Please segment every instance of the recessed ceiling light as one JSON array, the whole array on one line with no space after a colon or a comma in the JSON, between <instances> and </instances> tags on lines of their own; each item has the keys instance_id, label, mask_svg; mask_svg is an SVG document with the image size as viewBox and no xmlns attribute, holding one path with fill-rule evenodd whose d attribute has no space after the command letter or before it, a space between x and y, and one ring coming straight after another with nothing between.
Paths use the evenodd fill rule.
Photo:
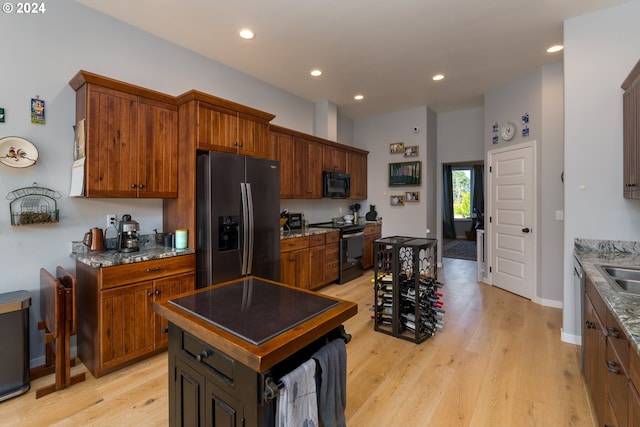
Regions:
<instances>
[{"instance_id":1,"label":"recessed ceiling light","mask_svg":"<svg viewBox=\"0 0 640 427\"><path fill-rule=\"evenodd\" d=\"M255 36L254 32L251 30L246 28L239 30L239 36L244 39L249 40L254 38Z\"/></svg>"},{"instance_id":2,"label":"recessed ceiling light","mask_svg":"<svg viewBox=\"0 0 640 427\"><path fill-rule=\"evenodd\" d=\"M322 71L319 69L312 69L310 73L311 76L317 77L322 75Z\"/></svg>"},{"instance_id":3,"label":"recessed ceiling light","mask_svg":"<svg viewBox=\"0 0 640 427\"><path fill-rule=\"evenodd\" d=\"M364 95L360 94L358 94L354 96L354 99L358 101L362 100L364 99Z\"/></svg>"},{"instance_id":4,"label":"recessed ceiling light","mask_svg":"<svg viewBox=\"0 0 640 427\"><path fill-rule=\"evenodd\" d=\"M442 74L437 74L432 77L432 79L435 81L439 81L444 79L446 77Z\"/></svg>"},{"instance_id":5,"label":"recessed ceiling light","mask_svg":"<svg viewBox=\"0 0 640 427\"><path fill-rule=\"evenodd\" d=\"M555 45L550 47L545 51L548 53L553 53L558 52L564 49L562 45Z\"/></svg>"}]
</instances>

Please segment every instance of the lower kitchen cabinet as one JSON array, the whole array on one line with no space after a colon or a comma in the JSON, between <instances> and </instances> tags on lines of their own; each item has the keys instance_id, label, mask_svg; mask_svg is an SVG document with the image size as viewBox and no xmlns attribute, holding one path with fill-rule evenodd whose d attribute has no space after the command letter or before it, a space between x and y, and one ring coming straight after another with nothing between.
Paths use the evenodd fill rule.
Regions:
<instances>
[{"instance_id":1,"label":"lower kitchen cabinet","mask_svg":"<svg viewBox=\"0 0 640 427\"><path fill-rule=\"evenodd\" d=\"M325 255L324 278L324 284L331 283L339 279L339 272L340 264L339 266L340 248L340 235L339 231L333 231L325 234Z\"/></svg>"},{"instance_id":2,"label":"lower kitchen cabinet","mask_svg":"<svg viewBox=\"0 0 640 427\"><path fill-rule=\"evenodd\" d=\"M375 225L369 225L365 226L364 232L363 255L363 267L365 270L373 267L374 261L374 241L381 238L381 227L380 223Z\"/></svg>"},{"instance_id":3,"label":"lower kitchen cabinet","mask_svg":"<svg viewBox=\"0 0 640 427\"><path fill-rule=\"evenodd\" d=\"M313 290L321 287L338 279L339 275L339 231L334 231L327 233L323 233L281 240L281 282L293 286Z\"/></svg>"},{"instance_id":4,"label":"lower kitchen cabinet","mask_svg":"<svg viewBox=\"0 0 640 427\"><path fill-rule=\"evenodd\" d=\"M310 236L309 261L309 289L315 289L324 285L325 249L325 234L319 234Z\"/></svg>"},{"instance_id":5,"label":"lower kitchen cabinet","mask_svg":"<svg viewBox=\"0 0 640 427\"><path fill-rule=\"evenodd\" d=\"M606 367L603 362L606 356L606 336L603 324L599 317L589 296L585 293L584 298L584 319L583 334L584 358L583 363L584 369L583 373L588 390L590 394L596 417L600 420L604 419L606 401L605 390L605 383ZM599 302L604 303L600 298Z\"/></svg>"},{"instance_id":6,"label":"lower kitchen cabinet","mask_svg":"<svg viewBox=\"0 0 640 427\"><path fill-rule=\"evenodd\" d=\"M100 268L93 268L81 262L76 263L76 274L78 282L77 299L78 325L77 340L78 356L90 372L97 378L150 355L167 349L167 322L153 312L153 301L195 289L195 255L189 254L175 257Z\"/></svg>"}]
</instances>

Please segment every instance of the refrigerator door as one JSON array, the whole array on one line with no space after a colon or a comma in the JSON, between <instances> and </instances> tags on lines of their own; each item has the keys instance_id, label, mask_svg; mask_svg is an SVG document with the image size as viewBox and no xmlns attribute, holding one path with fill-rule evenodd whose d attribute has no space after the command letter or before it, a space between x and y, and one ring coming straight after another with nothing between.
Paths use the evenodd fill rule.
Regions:
<instances>
[{"instance_id":1,"label":"refrigerator door","mask_svg":"<svg viewBox=\"0 0 640 427\"><path fill-rule=\"evenodd\" d=\"M270 160L246 157L246 182L250 192L253 210L253 242L252 261L249 265L248 275L256 276L277 281L280 281L280 240L279 223L280 201L280 167L279 162Z\"/></svg>"},{"instance_id":2,"label":"refrigerator door","mask_svg":"<svg viewBox=\"0 0 640 427\"><path fill-rule=\"evenodd\" d=\"M196 280L198 288L236 279L245 275L253 275L273 280L280 280L279 189L279 162L217 152L209 152L198 156L197 173L197 264Z\"/></svg>"}]
</instances>

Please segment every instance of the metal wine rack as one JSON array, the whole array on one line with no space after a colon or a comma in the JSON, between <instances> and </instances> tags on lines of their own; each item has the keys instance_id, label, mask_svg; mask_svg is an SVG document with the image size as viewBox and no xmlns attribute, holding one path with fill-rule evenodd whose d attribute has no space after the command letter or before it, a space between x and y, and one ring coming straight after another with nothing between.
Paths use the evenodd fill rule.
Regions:
<instances>
[{"instance_id":1,"label":"metal wine rack","mask_svg":"<svg viewBox=\"0 0 640 427\"><path fill-rule=\"evenodd\" d=\"M51 223L55 223L59 222L59 211L57 207L56 199L61 197L60 193L53 190L38 186L34 183L32 187L21 188L10 192L5 198L11 201L9 205L10 209L11 225L15 226Z\"/></svg>"},{"instance_id":2,"label":"metal wine rack","mask_svg":"<svg viewBox=\"0 0 640 427\"><path fill-rule=\"evenodd\" d=\"M374 330L418 343L425 341L444 327L441 284L437 279L437 239L431 239L397 236L375 240L374 290L375 294L374 317Z\"/></svg>"}]
</instances>

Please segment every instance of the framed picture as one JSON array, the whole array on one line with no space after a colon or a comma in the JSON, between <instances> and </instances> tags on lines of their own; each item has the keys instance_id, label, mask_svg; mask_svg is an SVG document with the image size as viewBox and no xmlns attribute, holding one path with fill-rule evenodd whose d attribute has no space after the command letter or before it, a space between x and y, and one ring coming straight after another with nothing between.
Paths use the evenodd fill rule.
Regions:
<instances>
[{"instance_id":1,"label":"framed picture","mask_svg":"<svg viewBox=\"0 0 640 427\"><path fill-rule=\"evenodd\" d=\"M389 163L389 186L411 186L420 185L421 181L421 162L419 161L411 162Z\"/></svg>"},{"instance_id":2,"label":"framed picture","mask_svg":"<svg viewBox=\"0 0 640 427\"><path fill-rule=\"evenodd\" d=\"M403 195L391 195L390 198L390 202L391 206L404 206L405 202L405 196Z\"/></svg>"},{"instance_id":3,"label":"framed picture","mask_svg":"<svg viewBox=\"0 0 640 427\"><path fill-rule=\"evenodd\" d=\"M405 148L403 142L396 142L391 144L390 145L390 154L396 154L403 153Z\"/></svg>"},{"instance_id":4,"label":"framed picture","mask_svg":"<svg viewBox=\"0 0 640 427\"><path fill-rule=\"evenodd\" d=\"M415 145L417 146L409 146L405 147L404 153L404 157L411 157L418 156L418 152L419 146Z\"/></svg>"},{"instance_id":5,"label":"framed picture","mask_svg":"<svg viewBox=\"0 0 640 427\"><path fill-rule=\"evenodd\" d=\"M420 200L420 192L418 191L414 192L405 192L405 199L407 203L419 202Z\"/></svg>"}]
</instances>

